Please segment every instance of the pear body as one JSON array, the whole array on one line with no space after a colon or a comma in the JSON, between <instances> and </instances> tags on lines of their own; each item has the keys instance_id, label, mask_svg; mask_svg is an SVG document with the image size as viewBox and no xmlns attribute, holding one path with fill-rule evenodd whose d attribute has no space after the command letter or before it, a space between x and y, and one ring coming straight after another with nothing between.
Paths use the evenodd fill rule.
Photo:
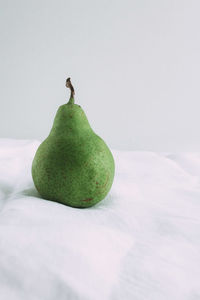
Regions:
<instances>
[{"instance_id":1,"label":"pear body","mask_svg":"<svg viewBox=\"0 0 200 300\"><path fill-rule=\"evenodd\" d=\"M32 175L35 186L41 196L46 199L62 203L69 206L82 208L92 206L102 200L108 193L113 183L115 167L113 157L111 152L106 144L99 136L95 134L90 125L84 112L80 106L69 102L59 107L54 120L53 126L49 135L40 145L36 152L32 165Z\"/></svg>"}]
</instances>

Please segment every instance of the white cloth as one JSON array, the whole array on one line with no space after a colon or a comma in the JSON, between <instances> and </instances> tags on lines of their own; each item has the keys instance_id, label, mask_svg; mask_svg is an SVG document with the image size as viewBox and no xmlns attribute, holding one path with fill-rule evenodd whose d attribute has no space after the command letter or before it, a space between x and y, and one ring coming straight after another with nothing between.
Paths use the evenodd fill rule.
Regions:
<instances>
[{"instance_id":1,"label":"white cloth","mask_svg":"<svg viewBox=\"0 0 200 300\"><path fill-rule=\"evenodd\" d=\"M76 209L53 202L41 199L34 187L31 176L31 162L40 141L0 139L0 300L9 300L112 300L156 300L183 299L191 300L200 299L200 153L181 153L177 154L167 153L113 151L116 164L116 173L114 183L110 193L102 202L89 209Z\"/></svg>"}]
</instances>

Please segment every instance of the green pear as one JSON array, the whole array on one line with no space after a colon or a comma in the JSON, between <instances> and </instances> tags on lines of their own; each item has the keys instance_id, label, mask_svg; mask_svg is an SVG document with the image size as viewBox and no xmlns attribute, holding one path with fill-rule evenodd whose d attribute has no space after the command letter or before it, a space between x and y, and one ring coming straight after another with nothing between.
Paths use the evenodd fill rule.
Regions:
<instances>
[{"instance_id":1,"label":"green pear","mask_svg":"<svg viewBox=\"0 0 200 300\"><path fill-rule=\"evenodd\" d=\"M111 152L106 144L99 136L94 133L82 108L78 105L74 103L74 90L69 77L66 81L66 85L71 91L71 95L68 103L60 106L57 111L52 128L49 135L40 145L36 152L32 165L32 175L35 186L39 193L43 198L61 203L70 206L80 208L89 207L94 205L106 197L111 188L113 182L115 169L114 160Z\"/></svg>"}]
</instances>

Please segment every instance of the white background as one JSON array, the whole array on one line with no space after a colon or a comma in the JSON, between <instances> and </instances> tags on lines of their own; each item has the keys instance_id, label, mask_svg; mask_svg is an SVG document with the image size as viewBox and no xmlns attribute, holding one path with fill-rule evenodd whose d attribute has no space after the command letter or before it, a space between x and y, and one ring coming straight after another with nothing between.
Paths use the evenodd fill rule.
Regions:
<instances>
[{"instance_id":1,"label":"white background","mask_svg":"<svg viewBox=\"0 0 200 300\"><path fill-rule=\"evenodd\" d=\"M50 131L57 108L68 100L69 92L65 87L65 79L70 76L76 91L76 102L82 106L93 128L107 143L111 147L116 149L166 151L200 151L200 93L199 89L200 69L200 1L165 0L110 1L74 0L70 1L58 0L50 1L0 0L0 34L1 38L0 49L0 137L44 140Z\"/></svg>"}]
</instances>

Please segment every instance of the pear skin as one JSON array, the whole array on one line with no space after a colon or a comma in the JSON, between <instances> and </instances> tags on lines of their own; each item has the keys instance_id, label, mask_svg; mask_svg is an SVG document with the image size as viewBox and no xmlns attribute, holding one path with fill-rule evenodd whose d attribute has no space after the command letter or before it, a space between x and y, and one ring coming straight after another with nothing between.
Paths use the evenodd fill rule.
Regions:
<instances>
[{"instance_id":1,"label":"pear skin","mask_svg":"<svg viewBox=\"0 0 200 300\"><path fill-rule=\"evenodd\" d=\"M113 182L115 170L114 160L111 152L106 144L99 136L94 133L82 108L78 105L74 103L74 90L69 77L66 82L66 86L70 88L71 94L68 103L60 106L56 114L52 128L49 135L40 145L36 152L32 165L32 176L35 186L42 198L58 202L70 206L80 208L89 207L94 205L106 197L111 188Z\"/></svg>"}]
</instances>

